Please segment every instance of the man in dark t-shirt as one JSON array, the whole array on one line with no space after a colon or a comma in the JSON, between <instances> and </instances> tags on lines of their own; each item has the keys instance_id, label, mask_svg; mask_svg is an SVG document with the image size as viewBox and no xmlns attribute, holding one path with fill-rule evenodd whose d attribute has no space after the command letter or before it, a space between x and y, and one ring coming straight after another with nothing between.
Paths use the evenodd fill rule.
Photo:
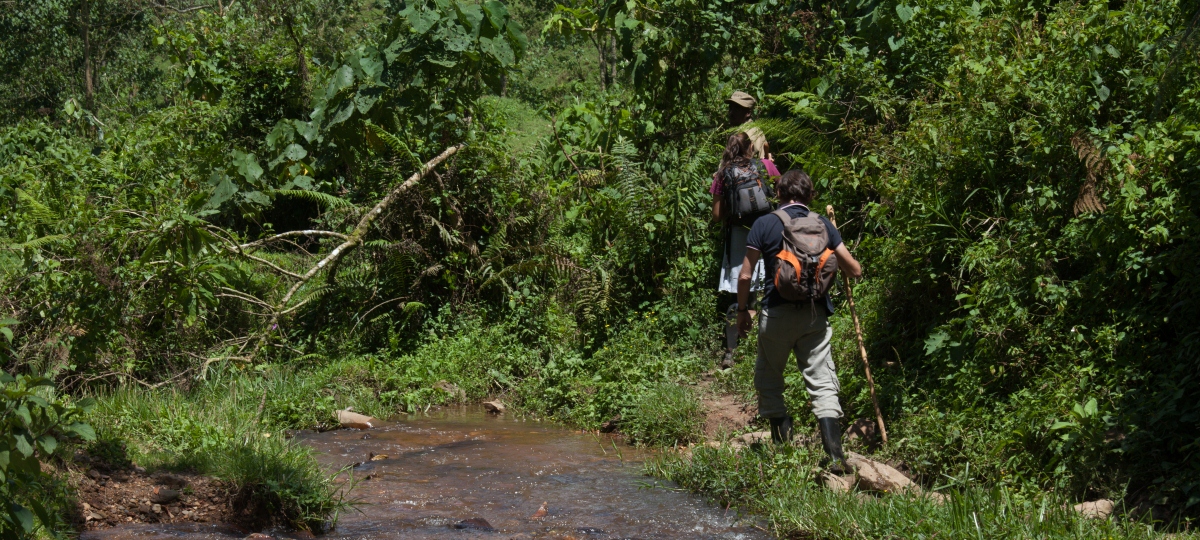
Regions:
<instances>
[{"instance_id":1,"label":"man in dark t-shirt","mask_svg":"<svg viewBox=\"0 0 1200 540\"><path fill-rule=\"evenodd\" d=\"M782 251L784 226L781 220L773 216L765 216L772 219L757 219L747 237L747 248L757 250L764 261L765 275L771 277L766 281L763 291L765 296L761 306L765 308L773 305L780 306L788 303L775 289L774 278L778 263L777 255ZM829 240L828 249L836 251L843 243L840 233L826 217L818 216L827 229ZM792 219L806 217L810 212L807 206L801 203L782 204L779 209L785 210ZM827 295L821 307L825 308L827 316L835 313L832 302ZM843 260L839 253L839 264Z\"/></svg>"},{"instance_id":2,"label":"man in dark t-shirt","mask_svg":"<svg viewBox=\"0 0 1200 540\"><path fill-rule=\"evenodd\" d=\"M831 470L844 472L839 419L842 415L838 397L839 386L830 348L832 333L828 318L834 312L829 297L813 302L796 303L785 300L773 286L779 253L783 248L784 224L779 216L768 214L755 221L747 238L747 250L738 284L738 330L743 336L750 330L751 318L747 308L752 269L762 256L764 262L766 281L762 309L759 313L758 346L754 381L759 403L759 416L769 419L773 441L787 442L791 439L792 423L783 396L786 387L783 372L789 356L794 352L805 382L826 450L832 462ZM807 207L814 195L812 181L803 171L790 170L776 183L781 207L792 219L806 216L812 211ZM821 217L829 236L828 248L836 253L838 267L856 278L861 276L861 267L845 246L838 231L827 219Z\"/></svg>"}]
</instances>

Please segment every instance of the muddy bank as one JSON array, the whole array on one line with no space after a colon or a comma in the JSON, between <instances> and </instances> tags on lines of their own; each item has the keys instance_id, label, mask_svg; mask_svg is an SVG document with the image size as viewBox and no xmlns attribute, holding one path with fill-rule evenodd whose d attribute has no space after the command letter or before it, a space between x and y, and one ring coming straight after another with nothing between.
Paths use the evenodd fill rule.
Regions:
<instances>
[{"instance_id":1,"label":"muddy bank","mask_svg":"<svg viewBox=\"0 0 1200 540\"><path fill-rule=\"evenodd\" d=\"M150 523L163 524L202 523L220 523L240 520L232 509L230 495L224 483L215 479L198 475L161 473L151 475L137 469L119 470L96 468L73 469L69 474L79 496L77 523L87 532L121 525Z\"/></svg>"}]
</instances>

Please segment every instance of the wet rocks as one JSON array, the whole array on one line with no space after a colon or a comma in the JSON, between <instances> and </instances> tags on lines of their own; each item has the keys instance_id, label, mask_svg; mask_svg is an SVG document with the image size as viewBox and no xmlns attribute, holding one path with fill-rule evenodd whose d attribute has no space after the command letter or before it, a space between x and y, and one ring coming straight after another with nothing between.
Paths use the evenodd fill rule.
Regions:
<instances>
[{"instance_id":1,"label":"wet rocks","mask_svg":"<svg viewBox=\"0 0 1200 540\"><path fill-rule=\"evenodd\" d=\"M621 415L618 414L610 419L602 423L599 431L602 433L610 433L615 432L618 428L621 421Z\"/></svg>"},{"instance_id":2,"label":"wet rocks","mask_svg":"<svg viewBox=\"0 0 1200 540\"><path fill-rule=\"evenodd\" d=\"M104 520L105 516L101 513L91 507L91 505L87 503L82 504L85 522L95 521L99 521Z\"/></svg>"},{"instance_id":3,"label":"wet rocks","mask_svg":"<svg viewBox=\"0 0 1200 540\"><path fill-rule=\"evenodd\" d=\"M484 409L488 412L492 414L502 414L505 410L505 405L498 400L483 402Z\"/></svg>"},{"instance_id":4,"label":"wet rocks","mask_svg":"<svg viewBox=\"0 0 1200 540\"><path fill-rule=\"evenodd\" d=\"M489 532L494 532L496 529L492 527L490 523L484 519L479 517L463 520L458 522L453 525L453 529L466 530L473 530Z\"/></svg>"},{"instance_id":5,"label":"wet rocks","mask_svg":"<svg viewBox=\"0 0 1200 540\"><path fill-rule=\"evenodd\" d=\"M1086 518L1104 519L1108 518L1113 512L1115 505L1113 501L1108 499L1100 499L1100 500L1084 502L1073 506L1073 510Z\"/></svg>"},{"instance_id":6,"label":"wet rocks","mask_svg":"<svg viewBox=\"0 0 1200 540\"><path fill-rule=\"evenodd\" d=\"M349 408L337 411L337 418L339 423L342 428L362 429L371 429L379 421L371 417L353 412Z\"/></svg>"},{"instance_id":7,"label":"wet rocks","mask_svg":"<svg viewBox=\"0 0 1200 540\"><path fill-rule=\"evenodd\" d=\"M546 517L547 513L547 502L543 502L539 509L529 518L532 520L540 520Z\"/></svg>"},{"instance_id":8,"label":"wet rocks","mask_svg":"<svg viewBox=\"0 0 1200 540\"><path fill-rule=\"evenodd\" d=\"M157 505L171 503L179 499L181 494L179 491L167 488L156 488L150 498L151 502Z\"/></svg>"}]
</instances>

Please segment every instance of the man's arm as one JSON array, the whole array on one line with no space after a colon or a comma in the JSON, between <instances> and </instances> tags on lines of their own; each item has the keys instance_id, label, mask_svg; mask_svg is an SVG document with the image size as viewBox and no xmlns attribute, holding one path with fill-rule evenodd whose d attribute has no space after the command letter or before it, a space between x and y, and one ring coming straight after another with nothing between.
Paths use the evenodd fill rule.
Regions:
<instances>
[{"instance_id":1,"label":"man's arm","mask_svg":"<svg viewBox=\"0 0 1200 540\"><path fill-rule=\"evenodd\" d=\"M738 279L737 291L738 311L737 316L739 336L744 337L748 334L751 324L751 317L748 309L750 288L755 268L761 256L760 252L752 247L747 247L746 254L743 260L741 270Z\"/></svg>"},{"instance_id":2,"label":"man's arm","mask_svg":"<svg viewBox=\"0 0 1200 540\"><path fill-rule=\"evenodd\" d=\"M844 269L851 278L860 278L862 275L862 269L860 264L847 249L845 243L840 243L835 250L838 261L839 269Z\"/></svg>"}]
</instances>

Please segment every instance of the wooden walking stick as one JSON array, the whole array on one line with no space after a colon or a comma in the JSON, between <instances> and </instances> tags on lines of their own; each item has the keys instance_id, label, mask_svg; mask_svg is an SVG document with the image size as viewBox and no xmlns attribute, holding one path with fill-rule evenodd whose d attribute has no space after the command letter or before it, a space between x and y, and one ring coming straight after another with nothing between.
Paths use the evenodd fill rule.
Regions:
<instances>
[{"instance_id":1,"label":"wooden walking stick","mask_svg":"<svg viewBox=\"0 0 1200 540\"><path fill-rule=\"evenodd\" d=\"M859 318L857 314L853 298L850 280L848 274L842 272L843 283L847 296L847 300L853 321L860 353L864 366L865 373L869 384L869 389L874 407L882 442L886 444L888 440L887 433L876 393L875 386L870 369ZM836 227L836 220L834 210L831 205L827 205L826 210L831 223Z\"/></svg>"}]
</instances>

